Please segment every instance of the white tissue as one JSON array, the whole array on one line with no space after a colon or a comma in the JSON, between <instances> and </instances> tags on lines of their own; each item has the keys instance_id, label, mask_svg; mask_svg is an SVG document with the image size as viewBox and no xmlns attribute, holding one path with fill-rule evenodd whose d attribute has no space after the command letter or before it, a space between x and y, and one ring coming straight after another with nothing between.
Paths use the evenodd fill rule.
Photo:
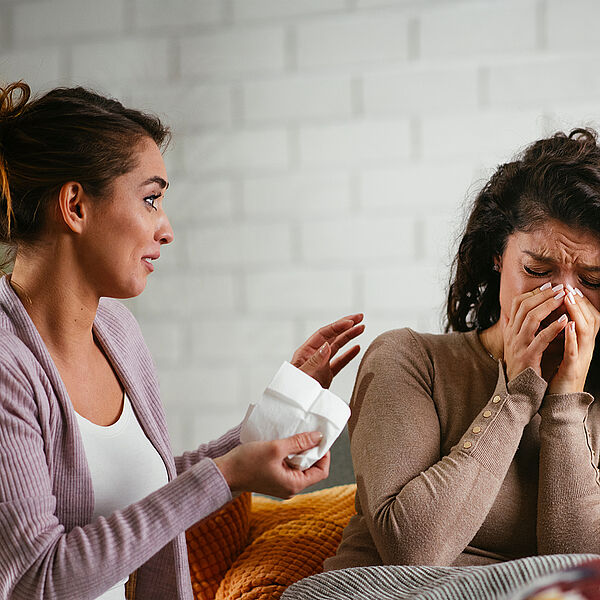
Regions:
<instances>
[{"instance_id":1,"label":"white tissue","mask_svg":"<svg viewBox=\"0 0 600 600\"><path fill-rule=\"evenodd\" d=\"M242 424L240 436L242 443L261 440L267 441L289 437L297 433L315 431L320 431L323 435L319 445L302 453L288 456L289 463L302 470L307 469L324 456L343 429L350 415L350 409L342 399L325 389L315 380L289 363L284 362L263 394L262 399L256 404L250 405Z\"/></svg>"}]
</instances>

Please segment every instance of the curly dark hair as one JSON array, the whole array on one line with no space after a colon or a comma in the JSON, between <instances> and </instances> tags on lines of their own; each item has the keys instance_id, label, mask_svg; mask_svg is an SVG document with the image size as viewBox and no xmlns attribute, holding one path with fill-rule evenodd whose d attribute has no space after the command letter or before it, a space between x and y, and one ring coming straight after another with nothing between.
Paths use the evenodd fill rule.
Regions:
<instances>
[{"instance_id":1,"label":"curly dark hair","mask_svg":"<svg viewBox=\"0 0 600 600\"><path fill-rule=\"evenodd\" d=\"M446 331L484 330L497 322L500 316L499 290L501 277L494 268L495 260L503 254L509 236L516 231L530 232L549 220L557 220L571 227L592 232L600 237L600 151L595 130L578 128L567 134L560 132L531 144L514 161L500 165L475 200L452 267L446 310Z\"/></svg>"}]
</instances>

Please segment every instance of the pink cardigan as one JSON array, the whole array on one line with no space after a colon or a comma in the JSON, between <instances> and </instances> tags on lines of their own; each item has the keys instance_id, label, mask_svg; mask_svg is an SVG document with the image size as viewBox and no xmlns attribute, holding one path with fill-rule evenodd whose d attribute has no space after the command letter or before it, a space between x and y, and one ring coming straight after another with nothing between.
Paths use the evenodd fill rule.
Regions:
<instances>
[{"instance_id":1,"label":"pink cardigan","mask_svg":"<svg viewBox=\"0 0 600 600\"><path fill-rule=\"evenodd\" d=\"M231 430L218 440L173 459L153 363L134 316L120 303L110 299L101 299L94 324L94 331L129 397L139 422L165 463L170 482L143 499L105 518L91 519L93 507L93 489L75 414L60 376L40 336L15 292L5 277L0 280L0 598L33 599L95 598L139 567L135 597L145 600L189 599L193 598L188 566L184 531L232 499L230 490L211 458L221 455L239 444L239 428Z\"/></svg>"}]
</instances>

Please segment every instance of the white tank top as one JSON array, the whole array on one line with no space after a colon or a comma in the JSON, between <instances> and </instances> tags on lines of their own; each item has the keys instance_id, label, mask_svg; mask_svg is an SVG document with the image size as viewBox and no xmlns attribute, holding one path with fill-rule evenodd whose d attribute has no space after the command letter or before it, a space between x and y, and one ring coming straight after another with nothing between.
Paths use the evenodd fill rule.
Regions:
<instances>
[{"instance_id":1,"label":"white tank top","mask_svg":"<svg viewBox=\"0 0 600 600\"><path fill-rule=\"evenodd\" d=\"M168 475L163 461L144 433L135 415L128 397L124 394L123 410L118 420L113 425L103 426L95 424L76 413L91 476L94 493L94 507L93 518L100 516L108 516L113 512L143 498L168 482ZM97 600L125 600L125 579L100 596Z\"/></svg>"}]
</instances>

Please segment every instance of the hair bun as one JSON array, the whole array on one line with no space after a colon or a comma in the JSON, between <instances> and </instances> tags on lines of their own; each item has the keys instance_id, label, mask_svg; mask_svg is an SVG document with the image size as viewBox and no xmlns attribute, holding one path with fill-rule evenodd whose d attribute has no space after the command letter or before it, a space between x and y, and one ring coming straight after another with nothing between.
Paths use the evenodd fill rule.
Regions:
<instances>
[{"instance_id":1,"label":"hair bun","mask_svg":"<svg viewBox=\"0 0 600 600\"><path fill-rule=\"evenodd\" d=\"M19 116L29 100L31 93L30 87L23 81L19 81L11 84L4 88L0 87L0 120L10 119Z\"/></svg>"}]
</instances>

